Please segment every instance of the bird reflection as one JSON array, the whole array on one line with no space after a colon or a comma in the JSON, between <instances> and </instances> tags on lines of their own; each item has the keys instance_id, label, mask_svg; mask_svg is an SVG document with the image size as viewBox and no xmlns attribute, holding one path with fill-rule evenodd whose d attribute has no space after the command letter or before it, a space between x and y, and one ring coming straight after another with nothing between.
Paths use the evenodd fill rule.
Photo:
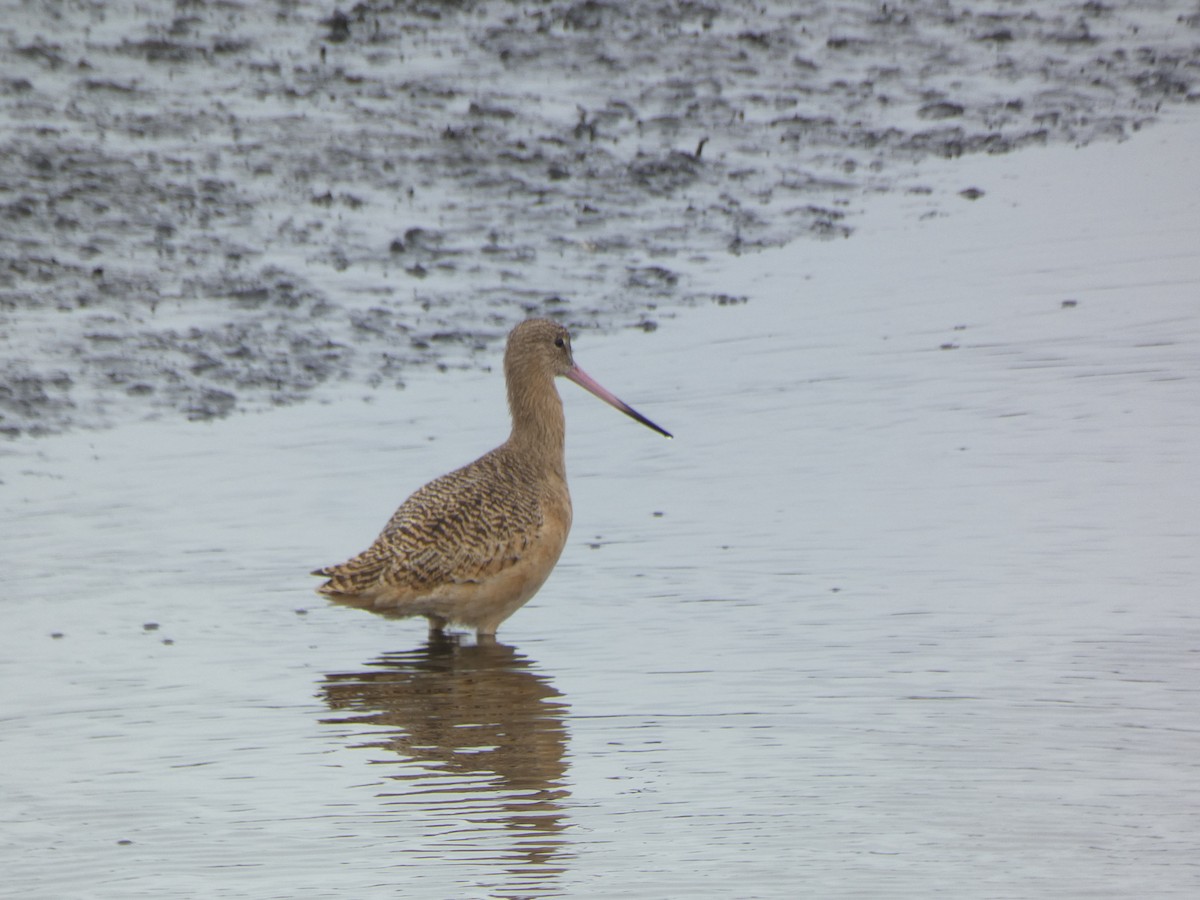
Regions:
<instances>
[{"instance_id":1,"label":"bird reflection","mask_svg":"<svg viewBox=\"0 0 1200 900\"><path fill-rule=\"evenodd\" d=\"M386 802L408 810L416 804L438 820L434 829L461 849L494 849L494 837L504 834L503 868L528 891L534 885L543 889L560 871L565 842L559 835L566 826L562 800L569 795L563 786L567 734L564 719L568 707L545 675L536 672L529 658L494 640L463 644L460 635L430 634L428 643L414 650L387 654L368 664L366 671L327 674L320 690L325 702L339 716L322 721L327 724L376 726L383 730L356 731L356 746L392 750L407 764L388 777L403 784L399 790L382 795Z\"/></svg>"}]
</instances>

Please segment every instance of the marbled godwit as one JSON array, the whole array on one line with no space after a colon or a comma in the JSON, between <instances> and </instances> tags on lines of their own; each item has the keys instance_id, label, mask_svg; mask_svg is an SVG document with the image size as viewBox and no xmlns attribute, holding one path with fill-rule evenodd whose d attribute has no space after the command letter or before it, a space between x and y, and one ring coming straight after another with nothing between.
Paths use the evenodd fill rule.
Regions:
<instances>
[{"instance_id":1,"label":"marbled godwit","mask_svg":"<svg viewBox=\"0 0 1200 900\"><path fill-rule=\"evenodd\" d=\"M606 390L574 364L568 330L551 320L535 319L520 323L508 336L504 365L512 428L509 440L477 460L421 487L400 506L371 547L349 561L313 572L328 579L318 590L336 601L391 617L425 616L435 632L454 622L475 629L480 636L494 635L499 625L532 597L548 577L564 546L573 516L564 463L565 424L562 404L553 378L566 377L624 413L667 437L672 436Z\"/></svg>"}]
</instances>

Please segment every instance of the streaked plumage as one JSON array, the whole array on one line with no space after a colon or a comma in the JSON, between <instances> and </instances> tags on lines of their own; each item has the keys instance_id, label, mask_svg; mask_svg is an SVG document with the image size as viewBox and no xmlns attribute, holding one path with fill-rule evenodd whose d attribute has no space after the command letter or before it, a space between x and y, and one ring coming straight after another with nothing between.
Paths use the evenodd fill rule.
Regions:
<instances>
[{"instance_id":1,"label":"streaked plumage","mask_svg":"<svg viewBox=\"0 0 1200 900\"><path fill-rule=\"evenodd\" d=\"M572 511L565 475L564 448L565 420L553 377L563 375L655 430L671 436L602 388L574 364L567 329L549 320L533 319L518 325L510 334L505 356L505 372L513 427L508 441L475 461L423 486L404 502L369 549L345 563L313 572L329 579L318 590L339 602L394 617L425 616L435 630L453 622L474 628L480 635L493 635L500 623L531 598L546 580L561 553L570 528Z\"/></svg>"}]
</instances>

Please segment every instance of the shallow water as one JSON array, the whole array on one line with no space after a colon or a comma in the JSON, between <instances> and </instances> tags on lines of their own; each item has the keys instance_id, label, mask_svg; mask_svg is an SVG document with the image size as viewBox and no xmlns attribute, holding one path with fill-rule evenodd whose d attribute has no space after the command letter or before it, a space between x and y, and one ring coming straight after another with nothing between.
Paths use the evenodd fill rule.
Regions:
<instances>
[{"instance_id":1,"label":"shallow water","mask_svg":"<svg viewBox=\"0 0 1200 900\"><path fill-rule=\"evenodd\" d=\"M362 548L409 489L490 447L506 430L499 373L426 373L395 393L347 388L328 402L208 423L161 422L5 445L0 508L5 525L0 672L3 677L0 860L8 890L25 897L533 897L537 896L1192 897L1200 886L1200 740L1195 715L1200 687L1200 474L1198 470L1200 349L1197 123L1181 120L1117 146L1034 151L925 170L932 193L877 199L857 238L696 265L691 276L708 289L748 295L747 305L693 309L651 334L577 340L577 359L599 380L678 436L668 443L565 384L576 528L555 576L489 647L464 639L429 646L421 623L395 623L323 603L304 572ZM986 193L928 217L967 186Z\"/></svg>"}]
</instances>

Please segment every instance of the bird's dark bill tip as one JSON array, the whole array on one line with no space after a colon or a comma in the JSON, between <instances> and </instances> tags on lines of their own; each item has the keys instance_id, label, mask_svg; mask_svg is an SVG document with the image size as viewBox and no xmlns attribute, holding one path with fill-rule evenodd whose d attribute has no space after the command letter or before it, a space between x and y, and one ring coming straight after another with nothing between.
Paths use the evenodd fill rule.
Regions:
<instances>
[{"instance_id":1,"label":"bird's dark bill tip","mask_svg":"<svg viewBox=\"0 0 1200 900\"><path fill-rule=\"evenodd\" d=\"M570 380L625 414L646 426L668 438L673 438L673 435L644 416L602 386L576 365L564 374Z\"/></svg>"},{"instance_id":2,"label":"bird's dark bill tip","mask_svg":"<svg viewBox=\"0 0 1200 900\"><path fill-rule=\"evenodd\" d=\"M673 439L673 434L647 418L630 407L626 407L622 411L639 422L669 439Z\"/></svg>"}]
</instances>

